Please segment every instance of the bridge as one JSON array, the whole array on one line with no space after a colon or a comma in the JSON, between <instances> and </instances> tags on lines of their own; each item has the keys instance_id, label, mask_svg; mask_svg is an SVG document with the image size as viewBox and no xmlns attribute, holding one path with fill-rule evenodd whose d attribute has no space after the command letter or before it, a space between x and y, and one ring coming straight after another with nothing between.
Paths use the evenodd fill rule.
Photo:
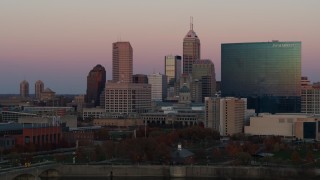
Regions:
<instances>
[{"instance_id":1,"label":"bridge","mask_svg":"<svg viewBox=\"0 0 320 180\"><path fill-rule=\"evenodd\" d=\"M4 169L0 170L0 174L1 180L40 180L40 177L58 177L59 175L59 164L51 163L40 163L38 164L33 165L30 167L24 167L12 168Z\"/></svg>"}]
</instances>

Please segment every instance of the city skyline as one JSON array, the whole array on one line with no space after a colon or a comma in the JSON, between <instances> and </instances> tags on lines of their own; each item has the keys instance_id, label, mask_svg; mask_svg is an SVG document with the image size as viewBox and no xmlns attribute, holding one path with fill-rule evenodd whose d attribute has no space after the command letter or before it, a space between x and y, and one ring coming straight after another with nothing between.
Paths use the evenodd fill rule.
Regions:
<instances>
[{"instance_id":1,"label":"city skyline","mask_svg":"<svg viewBox=\"0 0 320 180\"><path fill-rule=\"evenodd\" d=\"M320 81L318 47L320 26L317 20L320 14L317 8L320 2L315 0L306 1L274 0L259 2L248 0L227 2L217 1L200 1L196 3L192 1L171 1L151 2L144 0L132 1L99 1L91 2L71 0L67 2L63 1L46 1L42 2L31 0L26 2L11 0L4 0L0 2L1 21L0 38L0 72L1 94L19 94L19 82L26 80L32 85L39 79L59 94L85 94L87 72L98 63L106 68L107 80L112 80L112 43L119 41L129 41L132 45L134 53L133 60L133 74L151 74L156 71L164 74L164 57L169 54L174 54L182 56L183 38L190 28L189 17L193 16L193 28L201 41L201 59L211 59L215 66L217 80L221 79L221 51L220 47L222 43L255 42L262 42L276 40L283 41L302 41L302 76L308 76L312 82ZM29 91L34 92L33 85Z\"/></svg>"}]
</instances>

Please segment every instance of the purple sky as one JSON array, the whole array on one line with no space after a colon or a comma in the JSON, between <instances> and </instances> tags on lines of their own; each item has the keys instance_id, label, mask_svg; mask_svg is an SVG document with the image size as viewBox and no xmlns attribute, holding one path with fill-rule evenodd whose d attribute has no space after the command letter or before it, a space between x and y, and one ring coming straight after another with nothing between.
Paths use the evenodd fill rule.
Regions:
<instances>
[{"instance_id":1,"label":"purple sky","mask_svg":"<svg viewBox=\"0 0 320 180\"><path fill-rule=\"evenodd\" d=\"M19 83L26 78L30 85L30 93L34 93L34 83L39 79L43 81L45 85L58 93L86 93L86 77L89 71L97 64L102 64L107 70L107 79L111 79L111 73L112 43L119 40L130 41L133 48L134 64L134 74L140 73L147 74L154 72L164 73L164 56L170 54L182 55L182 41L189 28L189 17L194 16L194 28L201 41L201 59L211 59L215 65L217 79L220 80L220 43L268 41L274 40L287 41L302 41L302 75L308 76L311 81L320 81L319 45L320 39L320 22L319 0L236 0L232 1L214 0L161 0L157 1L143 0L91 0L56 0L52 1L32 0L25 1L13 0L0 0L0 93L19 93Z\"/></svg>"}]
</instances>

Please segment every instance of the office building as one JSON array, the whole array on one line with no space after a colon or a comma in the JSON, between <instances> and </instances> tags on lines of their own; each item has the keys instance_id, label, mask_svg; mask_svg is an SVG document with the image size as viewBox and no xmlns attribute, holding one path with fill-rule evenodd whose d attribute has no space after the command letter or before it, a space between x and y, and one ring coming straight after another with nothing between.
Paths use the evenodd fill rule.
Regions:
<instances>
[{"instance_id":1,"label":"office building","mask_svg":"<svg viewBox=\"0 0 320 180\"><path fill-rule=\"evenodd\" d=\"M215 72L214 65L211 60L196 60L192 66L192 100L195 102L204 102L204 98L207 97L212 97L215 95L216 91L216 85Z\"/></svg>"},{"instance_id":2,"label":"office building","mask_svg":"<svg viewBox=\"0 0 320 180\"><path fill-rule=\"evenodd\" d=\"M148 82L151 86L151 97L152 101L162 101L166 99L167 95L167 79L166 75L165 75L158 73L154 73L150 75L148 75Z\"/></svg>"},{"instance_id":3,"label":"office building","mask_svg":"<svg viewBox=\"0 0 320 180\"><path fill-rule=\"evenodd\" d=\"M244 97L248 99L248 109L255 109L257 113L262 112L278 113L279 112L300 112L300 98L301 92L300 88L301 68L301 42L285 42L274 41L270 42L244 43L231 43L221 45L221 83L221 91L223 97L231 96L238 97Z\"/></svg>"},{"instance_id":4,"label":"office building","mask_svg":"<svg viewBox=\"0 0 320 180\"><path fill-rule=\"evenodd\" d=\"M115 83L109 82L106 84L105 101L105 107L106 113L113 114L111 113L120 114L124 114L139 113L146 112L151 109L151 86L150 84L128 83Z\"/></svg>"},{"instance_id":5,"label":"office building","mask_svg":"<svg viewBox=\"0 0 320 180\"><path fill-rule=\"evenodd\" d=\"M165 55L165 74L167 77L167 85L168 83L169 87L173 87L175 82L179 81L181 73L181 56L175 55L176 56L171 55L167 55L166 57Z\"/></svg>"},{"instance_id":6,"label":"office building","mask_svg":"<svg viewBox=\"0 0 320 180\"><path fill-rule=\"evenodd\" d=\"M129 42L115 42L114 44L113 42L112 61L112 78L113 82L123 82L128 83L132 82L133 66L133 50Z\"/></svg>"},{"instance_id":7,"label":"office building","mask_svg":"<svg viewBox=\"0 0 320 180\"><path fill-rule=\"evenodd\" d=\"M44 90L44 84L41 80L37 80L39 81L36 81L35 86L35 98L39 100L41 99L41 94Z\"/></svg>"},{"instance_id":8,"label":"office building","mask_svg":"<svg viewBox=\"0 0 320 180\"><path fill-rule=\"evenodd\" d=\"M211 128L215 130L220 132L220 135L225 136L243 132L244 123L245 119L246 103L246 99L240 99L232 97L223 98L213 97L205 97L205 119L204 126L207 128Z\"/></svg>"},{"instance_id":9,"label":"office building","mask_svg":"<svg viewBox=\"0 0 320 180\"><path fill-rule=\"evenodd\" d=\"M25 80L23 80L20 84L20 94L21 98L25 98L29 97L29 83Z\"/></svg>"},{"instance_id":10,"label":"office building","mask_svg":"<svg viewBox=\"0 0 320 180\"><path fill-rule=\"evenodd\" d=\"M105 69L102 65L98 64L90 71L87 77L87 86L86 99L86 103L91 103L95 106L99 106L100 104L100 96L103 91L105 87L106 79L106 73Z\"/></svg>"},{"instance_id":11,"label":"office building","mask_svg":"<svg viewBox=\"0 0 320 180\"><path fill-rule=\"evenodd\" d=\"M200 59L200 40L196 34L193 29L193 20L191 19L190 25L190 29L188 33L186 35L183 40L183 73L190 74L192 73L192 65L194 62L195 61Z\"/></svg>"},{"instance_id":12,"label":"office building","mask_svg":"<svg viewBox=\"0 0 320 180\"><path fill-rule=\"evenodd\" d=\"M301 77L301 111L302 113L311 114L320 114L320 87L315 84L311 84L307 77Z\"/></svg>"}]
</instances>

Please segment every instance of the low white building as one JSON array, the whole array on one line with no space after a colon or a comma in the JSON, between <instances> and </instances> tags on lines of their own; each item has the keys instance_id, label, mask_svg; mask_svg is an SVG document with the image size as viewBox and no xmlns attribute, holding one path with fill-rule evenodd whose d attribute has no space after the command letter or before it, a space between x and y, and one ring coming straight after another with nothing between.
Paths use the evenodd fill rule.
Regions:
<instances>
[{"instance_id":1,"label":"low white building","mask_svg":"<svg viewBox=\"0 0 320 180\"><path fill-rule=\"evenodd\" d=\"M313 116L304 114L297 114L291 113L293 114L259 114L258 116L250 118L250 126L245 126L244 130L246 134L255 135L272 135L288 137L293 137L301 139L319 139L318 134L318 121L320 117Z\"/></svg>"}]
</instances>

